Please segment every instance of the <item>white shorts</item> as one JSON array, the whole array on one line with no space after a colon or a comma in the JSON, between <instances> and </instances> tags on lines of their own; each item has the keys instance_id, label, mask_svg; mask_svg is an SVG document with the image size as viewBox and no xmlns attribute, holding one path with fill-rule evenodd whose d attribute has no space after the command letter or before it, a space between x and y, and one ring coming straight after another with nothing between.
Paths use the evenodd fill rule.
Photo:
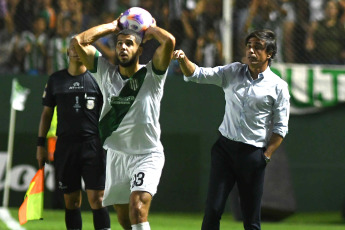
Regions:
<instances>
[{"instance_id":1,"label":"white shorts","mask_svg":"<svg viewBox=\"0 0 345 230\"><path fill-rule=\"evenodd\" d=\"M110 149L107 150L106 170L106 177L103 201L103 206L107 206L117 204L128 204L131 192L136 191L144 191L150 193L153 197L157 191L157 190L165 160L164 153L156 153L133 155L123 154Z\"/></svg>"}]
</instances>

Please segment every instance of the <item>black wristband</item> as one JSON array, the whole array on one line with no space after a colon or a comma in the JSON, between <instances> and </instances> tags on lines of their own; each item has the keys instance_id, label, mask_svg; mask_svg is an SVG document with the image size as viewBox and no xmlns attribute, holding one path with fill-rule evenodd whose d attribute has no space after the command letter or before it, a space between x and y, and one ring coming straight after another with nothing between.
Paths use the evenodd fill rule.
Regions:
<instances>
[{"instance_id":1,"label":"black wristband","mask_svg":"<svg viewBox=\"0 0 345 230\"><path fill-rule=\"evenodd\" d=\"M46 143L46 138L44 137L38 137L37 140L37 146L40 146L45 147Z\"/></svg>"}]
</instances>

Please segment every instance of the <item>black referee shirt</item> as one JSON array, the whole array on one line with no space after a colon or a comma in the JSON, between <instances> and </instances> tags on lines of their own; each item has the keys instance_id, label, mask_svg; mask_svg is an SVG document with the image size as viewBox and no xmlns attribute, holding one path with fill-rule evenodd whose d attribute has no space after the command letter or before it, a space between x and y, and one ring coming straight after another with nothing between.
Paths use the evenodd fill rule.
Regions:
<instances>
[{"instance_id":1,"label":"black referee shirt","mask_svg":"<svg viewBox=\"0 0 345 230\"><path fill-rule=\"evenodd\" d=\"M66 69L54 73L50 76L43 95L42 102L43 106L53 107L57 106L57 136L61 137L78 138L89 137L94 135L98 135L98 122L103 102L102 95L97 83L88 70L83 74L76 76L71 76Z\"/></svg>"}]
</instances>

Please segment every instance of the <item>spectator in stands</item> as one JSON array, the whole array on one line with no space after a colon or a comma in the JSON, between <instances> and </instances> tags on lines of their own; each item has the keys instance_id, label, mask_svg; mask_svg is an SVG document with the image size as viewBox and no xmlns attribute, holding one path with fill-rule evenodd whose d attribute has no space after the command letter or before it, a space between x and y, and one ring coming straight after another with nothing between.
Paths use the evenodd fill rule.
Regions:
<instances>
[{"instance_id":1,"label":"spectator in stands","mask_svg":"<svg viewBox=\"0 0 345 230\"><path fill-rule=\"evenodd\" d=\"M35 75L47 73L45 72L46 58L46 50L48 39L46 32L45 34L46 27L46 23L45 19L41 17L34 18L33 27L33 32L29 31L24 31L21 36L21 43L19 49L23 52L24 56L24 72L31 75Z\"/></svg>"},{"instance_id":2,"label":"spectator in stands","mask_svg":"<svg viewBox=\"0 0 345 230\"><path fill-rule=\"evenodd\" d=\"M24 31L32 31L32 27L34 18L37 17L38 13L38 11L37 13L39 7L36 0L19 0L19 2L16 8L16 10L14 14L14 22L16 30L20 33Z\"/></svg>"},{"instance_id":3,"label":"spectator in stands","mask_svg":"<svg viewBox=\"0 0 345 230\"><path fill-rule=\"evenodd\" d=\"M197 43L198 36L197 25L198 25L197 20L197 16L195 11L193 7L188 5L183 8L183 9L181 13L181 19L184 37L179 47L183 50L185 51L186 55L190 55L192 57L194 56ZM194 60L194 58L191 59Z\"/></svg>"},{"instance_id":4,"label":"spectator in stands","mask_svg":"<svg viewBox=\"0 0 345 230\"><path fill-rule=\"evenodd\" d=\"M84 15L86 15L88 11L83 7L83 2L80 0L68 0L68 7L70 14L70 18L72 19L74 27L74 31L78 33L82 30L83 16ZM85 4L90 1L88 0L84 2L86 3Z\"/></svg>"},{"instance_id":5,"label":"spectator in stands","mask_svg":"<svg viewBox=\"0 0 345 230\"><path fill-rule=\"evenodd\" d=\"M197 42L197 46L195 56L195 60L198 65L208 67L212 67L222 65L223 63L222 44L213 27L209 27L206 31L206 32L205 36L202 36L198 38Z\"/></svg>"},{"instance_id":6,"label":"spectator in stands","mask_svg":"<svg viewBox=\"0 0 345 230\"><path fill-rule=\"evenodd\" d=\"M308 34L306 42L306 49L310 52L311 60L312 64L343 64L345 59L345 31L344 26L341 22L339 18L339 6L337 0L329 0L325 2L325 15L324 13L325 18L321 20L311 24Z\"/></svg>"},{"instance_id":7,"label":"spectator in stands","mask_svg":"<svg viewBox=\"0 0 345 230\"><path fill-rule=\"evenodd\" d=\"M158 1L150 0L140 0L139 2L139 6L146 10L150 12L151 15L155 18L157 25L159 25L161 14L160 9L161 11L160 5L161 5Z\"/></svg>"},{"instance_id":8,"label":"spectator in stands","mask_svg":"<svg viewBox=\"0 0 345 230\"><path fill-rule=\"evenodd\" d=\"M15 73L19 71L18 62L15 62L15 54L14 50L20 39L18 35L15 31L13 20L12 13L8 7L6 0L0 0L0 54L1 52L0 59L0 73Z\"/></svg>"},{"instance_id":9,"label":"spectator in stands","mask_svg":"<svg viewBox=\"0 0 345 230\"><path fill-rule=\"evenodd\" d=\"M285 16L282 21L282 40L281 48L282 52L282 60L285 62L289 63L293 63L294 61L295 45L293 42L293 33L296 22L296 11L295 6L293 0L281 0L282 5L281 6L284 15L285 12Z\"/></svg>"},{"instance_id":10,"label":"spectator in stands","mask_svg":"<svg viewBox=\"0 0 345 230\"><path fill-rule=\"evenodd\" d=\"M198 22L198 26L197 30L199 35L205 35L208 28L211 27L215 28L217 34L220 35L221 26L222 18L222 1L220 0L212 0L214 1L206 0L200 0L197 4L195 9L197 16L196 15Z\"/></svg>"},{"instance_id":11,"label":"spectator in stands","mask_svg":"<svg viewBox=\"0 0 345 230\"><path fill-rule=\"evenodd\" d=\"M244 29L246 34L254 30L265 28L269 29L275 32L277 37L277 41L278 51L281 52L277 54L276 61L282 61L282 32L281 28L283 24L283 19L287 14L286 10L282 8L278 0L252 0L250 4L249 12Z\"/></svg>"},{"instance_id":12,"label":"spectator in stands","mask_svg":"<svg viewBox=\"0 0 345 230\"><path fill-rule=\"evenodd\" d=\"M101 52L103 57L107 57L106 58L110 63L115 64L115 35L113 34L109 34L109 35L99 38L94 44L98 51L99 50ZM102 21L102 22L96 24L100 24L104 23L105 24L114 21L114 17L112 13L104 13L101 15Z\"/></svg>"},{"instance_id":13,"label":"spectator in stands","mask_svg":"<svg viewBox=\"0 0 345 230\"><path fill-rule=\"evenodd\" d=\"M310 11L308 0L295 0L294 2L296 13L296 22L294 26L293 32L293 38L292 43L294 47L293 51L294 59L293 57L294 62L299 63L309 63L309 57L306 50L305 45L306 38L307 36L307 32L309 27Z\"/></svg>"},{"instance_id":14,"label":"spectator in stands","mask_svg":"<svg viewBox=\"0 0 345 230\"><path fill-rule=\"evenodd\" d=\"M179 49L186 48L186 52L188 52L193 58L195 55L195 50L194 48L196 44L197 34L198 34L197 29L196 15L194 9L185 7L187 5L179 5L178 11L180 11L179 17L177 17L177 13L175 11L174 18L171 13L171 10L176 8L177 6L175 3L173 8L171 5L173 3L164 2L162 6L162 17L161 23L157 23L158 25L161 24L161 27L167 30L174 35L175 39L176 39L176 43L175 47ZM178 65L177 61L172 61L169 70L169 75L172 74L180 73L180 69Z\"/></svg>"},{"instance_id":15,"label":"spectator in stands","mask_svg":"<svg viewBox=\"0 0 345 230\"><path fill-rule=\"evenodd\" d=\"M340 0L338 1L339 5L340 13L339 17L342 24L345 25L345 0Z\"/></svg>"},{"instance_id":16,"label":"spectator in stands","mask_svg":"<svg viewBox=\"0 0 345 230\"><path fill-rule=\"evenodd\" d=\"M69 18L64 18L61 25L58 26L56 35L52 37L49 41L49 46L47 50L48 59L47 60L47 72L49 75L55 72L60 70L65 69L68 67L68 63L67 50L68 50L70 41L72 37L73 27L72 20Z\"/></svg>"},{"instance_id":17,"label":"spectator in stands","mask_svg":"<svg viewBox=\"0 0 345 230\"><path fill-rule=\"evenodd\" d=\"M39 14L42 17L46 20L46 31L49 37L53 35L55 33L56 27L56 12L52 5L52 0L42 0L42 8Z\"/></svg>"},{"instance_id":18,"label":"spectator in stands","mask_svg":"<svg viewBox=\"0 0 345 230\"><path fill-rule=\"evenodd\" d=\"M132 7L131 2L130 0L117 0L117 9L115 13L115 17L119 16L122 13L129 8Z\"/></svg>"},{"instance_id":19,"label":"spectator in stands","mask_svg":"<svg viewBox=\"0 0 345 230\"><path fill-rule=\"evenodd\" d=\"M240 1L235 1L234 5L233 16L233 24L232 22L233 30L233 34L236 36L233 36L233 46L234 58L233 56L234 61L241 61L244 52L243 41L246 35L244 28L246 20L248 16L249 10L249 5L251 1L252 0L242 0Z\"/></svg>"}]
</instances>

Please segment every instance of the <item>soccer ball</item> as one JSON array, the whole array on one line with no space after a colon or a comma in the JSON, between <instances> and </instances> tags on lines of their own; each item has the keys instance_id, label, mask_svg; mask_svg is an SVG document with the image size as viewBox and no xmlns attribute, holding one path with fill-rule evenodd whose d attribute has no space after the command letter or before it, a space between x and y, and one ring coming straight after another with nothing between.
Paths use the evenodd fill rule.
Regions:
<instances>
[{"instance_id":1,"label":"soccer ball","mask_svg":"<svg viewBox=\"0 0 345 230\"><path fill-rule=\"evenodd\" d=\"M133 30L137 32L143 37L145 32L148 27L152 25L153 21L153 18L151 14L146 10L142 8L138 7L133 7L128 9L127 9L120 18L119 21L119 25L121 29L129 29Z\"/></svg>"}]
</instances>

